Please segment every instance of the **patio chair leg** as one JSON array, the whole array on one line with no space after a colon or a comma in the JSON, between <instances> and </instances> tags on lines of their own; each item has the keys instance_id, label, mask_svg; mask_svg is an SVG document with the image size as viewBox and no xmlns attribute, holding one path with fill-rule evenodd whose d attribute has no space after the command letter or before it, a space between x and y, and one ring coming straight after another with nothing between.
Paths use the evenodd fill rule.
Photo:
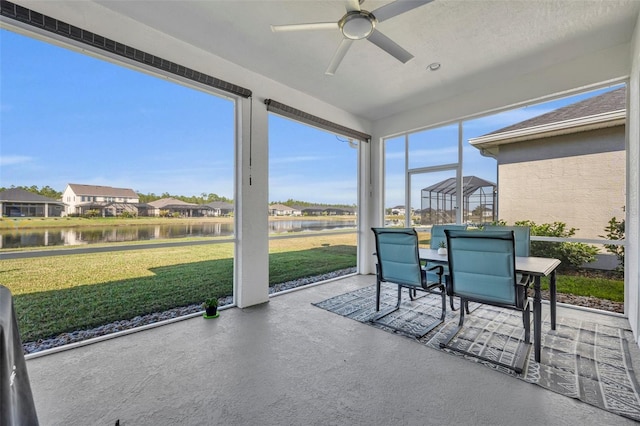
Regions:
<instances>
[{"instance_id":1,"label":"patio chair leg","mask_svg":"<svg viewBox=\"0 0 640 426\"><path fill-rule=\"evenodd\" d=\"M449 297L450 301L450 306L452 311L456 311L457 309L456 307L455 309L454 302L454 297L452 296Z\"/></svg>"},{"instance_id":2,"label":"patio chair leg","mask_svg":"<svg viewBox=\"0 0 640 426\"><path fill-rule=\"evenodd\" d=\"M529 344L530 342L530 310L528 304L523 312L523 317L525 332L525 343Z\"/></svg>"},{"instance_id":3,"label":"patio chair leg","mask_svg":"<svg viewBox=\"0 0 640 426\"><path fill-rule=\"evenodd\" d=\"M376 306L376 310L377 314L372 317L369 321L371 322L375 322L389 314L399 309L401 302L402 286L398 285L398 297L396 306L393 307L380 312L380 284L378 280Z\"/></svg>"}]
</instances>

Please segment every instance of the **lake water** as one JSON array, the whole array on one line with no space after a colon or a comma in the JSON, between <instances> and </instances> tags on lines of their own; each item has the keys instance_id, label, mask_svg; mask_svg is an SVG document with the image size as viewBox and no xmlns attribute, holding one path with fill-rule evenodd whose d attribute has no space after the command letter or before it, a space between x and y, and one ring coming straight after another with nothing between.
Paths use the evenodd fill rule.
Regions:
<instances>
[{"instance_id":1,"label":"lake water","mask_svg":"<svg viewBox=\"0 0 640 426\"><path fill-rule=\"evenodd\" d=\"M32 247L55 246L70 246L114 242L123 242L192 237L230 237L234 235L234 223L187 223L183 224L151 225L139 225L69 228L34 229L20 230L0 230L0 248L6 249ZM356 229L356 220L348 221L316 220L282 220L269 222L269 230L270 234L347 229Z\"/></svg>"}]
</instances>

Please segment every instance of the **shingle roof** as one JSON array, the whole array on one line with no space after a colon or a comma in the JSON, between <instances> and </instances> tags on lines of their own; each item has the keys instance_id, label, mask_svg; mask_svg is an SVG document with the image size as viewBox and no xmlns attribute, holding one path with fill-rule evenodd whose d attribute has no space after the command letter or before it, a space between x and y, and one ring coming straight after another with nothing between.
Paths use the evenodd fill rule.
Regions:
<instances>
[{"instance_id":1,"label":"shingle roof","mask_svg":"<svg viewBox=\"0 0 640 426\"><path fill-rule=\"evenodd\" d=\"M281 204L272 204L270 205L269 206L269 210L289 211L290 210L297 210L296 208L288 206Z\"/></svg>"},{"instance_id":2,"label":"shingle roof","mask_svg":"<svg viewBox=\"0 0 640 426\"><path fill-rule=\"evenodd\" d=\"M566 106L530 119L508 126L487 134L488 135L503 133L533 127L575 119L616 111L623 110L626 108L626 86L618 89L575 103Z\"/></svg>"},{"instance_id":3,"label":"shingle roof","mask_svg":"<svg viewBox=\"0 0 640 426\"><path fill-rule=\"evenodd\" d=\"M170 207L177 208L181 207L186 208L206 208L206 206L197 204L189 203L173 198L165 198L154 201L147 203L157 209Z\"/></svg>"},{"instance_id":4,"label":"shingle roof","mask_svg":"<svg viewBox=\"0 0 640 426\"><path fill-rule=\"evenodd\" d=\"M138 198L138 194L134 190L125 188L117 188L106 186L91 185L75 184L68 184L68 187L70 187L76 195L102 196L109 197L117 197Z\"/></svg>"},{"instance_id":5,"label":"shingle roof","mask_svg":"<svg viewBox=\"0 0 640 426\"><path fill-rule=\"evenodd\" d=\"M212 208L212 209L233 210L234 210L234 205L223 201L215 201L213 202L208 203L205 205Z\"/></svg>"},{"instance_id":6,"label":"shingle roof","mask_svg":"<svg viewBox=\"0 0 640 426\"><path fill-rule=\"evenodd\" d=\"M39 203L50 203L63 204L61 201L54 199L30 192L21 188L10 188L0 193L0 201L5 202Z\"/></svg>"}]
</instances>

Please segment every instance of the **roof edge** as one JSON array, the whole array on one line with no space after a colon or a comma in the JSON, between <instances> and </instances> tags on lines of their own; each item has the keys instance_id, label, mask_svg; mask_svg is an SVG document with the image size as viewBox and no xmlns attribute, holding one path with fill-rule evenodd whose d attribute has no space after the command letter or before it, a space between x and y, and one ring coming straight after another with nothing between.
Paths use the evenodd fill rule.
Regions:
<instances>
[{"instance_id":1,"label":"roof edge","mask_svg":"<svg viewBox=\"0 0 640 426\"><path fill-rule=\"evenodd\" d=\"M469 139L469 143L480 150L505 144L537 139L604 128L624 125L626 121L626 109L620 110L562 121L506 132L487 135Z\"/></svg>"}]
</instances>

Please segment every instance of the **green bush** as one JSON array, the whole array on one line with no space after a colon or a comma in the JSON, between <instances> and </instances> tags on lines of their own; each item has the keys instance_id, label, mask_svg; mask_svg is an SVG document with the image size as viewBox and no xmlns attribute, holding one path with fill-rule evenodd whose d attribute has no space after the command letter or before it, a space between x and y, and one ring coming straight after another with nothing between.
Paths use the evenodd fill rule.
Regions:
<instances>
[{"instance_id":1,"label":"green bush","mask_svg":"<svg viewBox=\"0 0 640 426\"><path fill-rule=\"evenodd\" d=\"M595 262L598 251L597 247L583 243L561 242L531 241L531 256L556 258L562 262L559 268L564 270L580 268L585 263ZM576 228L567 228L566 224L561 222L557 222L538 225L530 220L514 222L516 226L530 226L531 236L542 236L562 238L569 238L575 234Z\"/></svg>"},{"instance_id":2,"label":"green bush","mask_svg":"<svg viewBox=\"0 0 640 426\"><path fill-rule=\"evenodd\" d=\"M611 240L625 240L625 220L617 221L616 217L613 217L608 223L607 227L605 227L606 236L599 236ZM609 244L604 245L608 252L615 254L619 261L618 270L624 270L624 246L615 245Z\"/></svg>"}]
</instances>

